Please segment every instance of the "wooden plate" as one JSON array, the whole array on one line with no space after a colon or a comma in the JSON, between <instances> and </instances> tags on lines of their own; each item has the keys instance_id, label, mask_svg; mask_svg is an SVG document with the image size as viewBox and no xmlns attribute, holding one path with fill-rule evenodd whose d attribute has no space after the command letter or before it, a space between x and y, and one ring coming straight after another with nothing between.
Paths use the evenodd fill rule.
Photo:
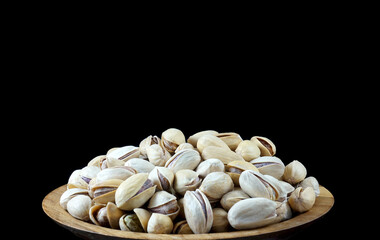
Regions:
<instances>
[{"instance_id":1,"label":"wooden plate","mask_svg":"<svg viewBox=\"0 0 380 240\"><path fill-rule=\"evenodd\" d=\"M293 234L295 231L308 226L314 221L320 218L328 212L332 207L334 203L334 197L327 189L321 186L320 189L320 196L317 197L315 204L312 209L307 212L298 215L286 221L253 230L238 231L219 233L197 234L154 234L129 232L102 227L73 218L71 215L60 206L59 201L61 195L66 189L66 185L64 185L47 194L42 203L43 210L50 218L63 227L69 230L78 236L87 239L147 239L162 240L185 239L189 239L193 240L198 239L257 239L282 238Z\"/></svg>"}]
</instances>

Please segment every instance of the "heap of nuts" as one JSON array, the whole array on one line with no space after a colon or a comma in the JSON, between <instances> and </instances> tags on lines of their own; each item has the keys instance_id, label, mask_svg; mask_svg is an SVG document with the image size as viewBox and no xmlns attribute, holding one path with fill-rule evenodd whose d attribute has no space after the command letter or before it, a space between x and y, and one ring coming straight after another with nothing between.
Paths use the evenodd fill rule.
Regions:
<instances>
[{"instance_id":1,"label":"heap of nuts","mask_svg":"<svg viewBox=\"0 0 380 240\"><path fill-rule=\"evenodd\" d=\"M319 193L319 182L313 177L306 177L307 173L305 166L300 162L295 160L285 165L276 155L276 146L268 138L256 136L244 141L239 134L233 132L221 133L211 130L199 132L187 138L180 129L170 128L163 132L160 137L151 135L142 140L138 146L128 146L112 148L106 154L93 158L86 167L74 171L69 178L67 189L60 198L60 205L74 217L84 221L88 221L100 226L126 231L156 233L195 234L257 228L289 219L296 213L302 213L312 208Z\"/></svg>"}]
</instances>

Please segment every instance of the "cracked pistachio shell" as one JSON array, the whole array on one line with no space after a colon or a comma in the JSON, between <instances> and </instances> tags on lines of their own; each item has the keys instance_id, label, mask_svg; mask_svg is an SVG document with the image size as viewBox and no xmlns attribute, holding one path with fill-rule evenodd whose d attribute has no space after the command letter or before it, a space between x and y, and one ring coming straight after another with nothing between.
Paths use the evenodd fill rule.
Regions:
<instances>
[{"instance_id":1,"label":"cracked pistachio shell","mask_svg":"<svg viewBox=\"0 0 380 240\"><path fill-rule=\"evenodd\" d=\"M204 160L215 158L221 160L225 165L233 161L245 161L242 156L239 155L233 151L228 148L228 149L215 146L209 146L205 148L204 149L201 155Z\"/></svg>"},{"instance_id":2,"label":"cracked pistachio shell","mask_svg":"<svg viewBox=\"0 0 380 240\"><path fill-rule=\"evenodd\" d=\"M216 136L214 135L206 134L208 135L204 135L198 139L197 144L197 148L200 153L202 153L205 148L211 146L213 146L228 149L226 150L230 150L230 149L226 143L222 140Z\"/></svg>"},{"instance_id":3,"label":"cracked pistachio shell","mask_svg":"<svg viewBox=\"0 0 380 240\"><path fill-rule=\"evenodd\" d=\"M292 211L291 209L288 201L283 201L285 202L276 202L277 206L276 211L277 216L279 219L279 221L284 221L289 219L292 218Z\"/></svg>"},{"instance_id":4,"label":"cracked pistachio shell","mask_svg":"<svg viewBox=\"0 0 380 240\"><path fill-rule=\"evenodd\" d=\"M154 144L159 144L161 140L159 137L150 135L151 136L149 136L141 141L139 145L140 153L143 157L147 157L147 155L146 148Z\"/></svg>"},{"instance_id":5,"label":"cracked pistachio shell","mask_svg":"<svg viewBox=\"0 0 380 240\"><path fill-rule=\"evenodd\" d=\"M252 198L259 197L266 198L272 200L277 200L280 196L279 190L277 189L270 179L258 172L257 172L250 170L246 170L240 175L239 182L240 186L249 196L254 197Z\"/></svg>"},{"instance_id":6,"label":"cracked pistachio shell","mask_svg":"<svg viewBox=\"0 0 380 240\"><path fill-rule=\"evenodd\" d=\"M236 203L244 199L247 199L251 197L240 188L235 188L234 190L224 194L220 201L221 204L223 208L227 211Z\"/></svg>"},{"instance_id":7,"label":"cracked pistachio shell","mask_svg":"<svg viewBox=\"0 0 380 240\"><path fill-rule=\"evenodd\" d=\"M96 157L95 157L91 160L89 161L87 166L95 166L101 169L102 169L102 165L103 161L107 160L106 159L106 155L101 155Z\"/></svg>"},{"instance_id":8,"label":"cracked pistachio shell","mask_svg":"<svg viewBox=\"0 0 380 240\"><path fill-rule=\"evenodd\" d=\"M110 227L114 229L119 229L119 221L120 217L125 213L122 210L118 209L116 205L112 202L108 202L106 206L102 205L95 205L91 207L89 212L90 218L90 219L93 223L97 225L106 227Z\"/></svg>"},{"instance_id":9,"label":"cracked pistachio shell","mask_svg":"<svg viewBox=\"0 0 380 240\"><path fill-rule=\"evenodd\" d=\"M259 136L255 136L250 139L250 140L258 146L260 150L260 155L263 156L274 156L276 153L276 147L270 139L263 137Z\"/></svg>"},{"instance_id":10,"label":"cracked pistachio shell","mask_svg":"<svg viewBox=\"0 0 380 240\"><path fill-rule=\"evenodd\" d=\"M89 216L89 211L92 205L92 201L90 197L85 195L77 195L67 202L67 211L74 217L80 220L87 221L90 219Z\"/></svg>"},{"instance_id":11,"label":"cracked pistachio shell","mask_svg":"<svg viewBox=\"0 0 380 240\"><path fill-rule=\"evenodd\" d=\"M62 208L67 209L67 203L73 198L78 195L89 195L88 190L80 188L70 188L72 189L68 189L61 195L60 200L60 204Z\"/></svg>"},{"instance_id":12,"label":"cracked pistachio shell","mask_svg":"<svg viewBox=\"0 0 380 240\"><path fill-rule=\"evenodd\" d=\"M149 160L153 165L158 166L164 166L167 161L171 156L169 152L159 144L152 144L152 145L146 148L147 155Z\"/></svg>"},{"instance_id":13,"label":"cracked pistachio shell","mask_svg":"<svg viewBox=\"0 0 380 240\"><path fill-rule=\"evenodd\" d=\"M122 166L120 167L113 167L107 168L99 172L96 177L96 182L103 182L110 179L118 179L125 180L138 172L134 169L130 167Z\"/></svg>"},{"instance_id":14,"label":"cracked pistachio shell","mask_svg":"<svg viewBox=\"0 0 380 240\"><path fill-rule=\"evenodd\" d=\"M207 197L198 189L194 191L186 191L184 198L184 209L186 220L189 225L191 229L195 234L208 233L211 229L213 221L213 215L211 206L209 201Z\"/></svg>"},{"instance_id":15,"label":"cracked pistachio shell","mask_svg":"<svg viewBox=\"0 0 380 240\"><path fill-rule=\"evenodd\" d=\"M162 133L161 138L162 145L169 153L173 154L178 146L181 144L186 142L185 136L181 130L175 128L171 128L169 129L168 129Z\"/></svg>"},{"instance_id":16,"label":"cracked pistachio shell","mask_svg":"<svg viewBox=\"0 0 380 240\"><path fill-rule=\"evenodd\" d=\"M284 181L279 180L270 175L264 175L267 180L269 180L272 185L277 189L278 193L278 198L275 200L280 202L288 200L287 199L288 195L290 195L295 189L292 185Z\"/></svg>"},{"instance_id":17,"label":"cracked pistachio shell","mask_svg":"<svg viewBox=\"0 0 380 240\"><path fill-rule=\"evenodd\" d=\"M177 222L174 224L173 233L176 234L193 234L193 233L188 224L186 220L182 220L182 221Z\"/></svg>"},{"instance_id":18,"label":"cracked pistachio shell","mask_svg":"<svg viewBox=\"0 0 380 240\"><path fill-rule=\"evenodd\" d=\"M97 204L106 204L109 202L114 202L115 200L115 194L116 190L123 181L124 180L118 179L109 179L102 182L98 182L90 186L90 195L93 196L93 201Z\"/></svg>"},{"instance_id":19,"label":"cracked pistachio shell","mask_svg":"<svg viewBox=\"0 0 380 240\"><path fill-rule=\"evenodd\" d=\"M190 143L186 143L186 142L181 144L176 148L175 153L176 153L182 150L187 149L192 149L194 150L193 144L192 146Z\"/></svg>"},{"instance_id":20,"label":"cracked pistachio shell","mask_svg":"<svg viewBox=\"0 0 380 240\"><path fill-rule=\"evenodd\" d=\"M174 195L169 193L165 191L157 191L152 197L149 201L147 208L150 212L155 213L160 213L169 216L173 221L179 213L180 208L177 202L177 198Z\"/></svg>"},{"instance_id":21,"label":"cracked pistachio shell","mask_svg":"<svg viewBox=\"0 0 380 240\"><path fill-rule=\"evenodd\" d=\"M211 158L204 161L203 161L197 166L196 171L199 175L200 177L205 178L209 173L214 172L223 172L225 171L225 167L222 161L218 159L214 158Z\"/></svg>"},{"instance_id":22,"label":"cracked pistachio shell","mask_svg":"<svg viewBox=\"0 0 380 240\"><path fill-rule=\"evenodd\" d=\"M220 133L216 135L219 138L225 142L229 147L234 152L237 147L243 140L239 134L232 132L227 132L225 133Z\"/></svg>"},{"instance_id":23,"label":"cracked pistachio shell","mask_svg":"<svg viewBox=\"0 0 380 240\"><path fill-rule=\"evenodd\" d=\"M127 166L132 168L136 170L138 174L139 173L150 173L155 167L155 165L148 161L140 158L133 158L131 159L130 159L126 162L125 162L124 166Z\"/></svg>"},{"instance_id":24,"label":"cracked pistachio shell","mask_svg":"<svg viewBox=\"0 0 380 240\"><path fill-rule=\"evenodd\" d=\"M190 149L185 149L176 153L166 162L165 167L170 169L175 173L180 170L184 169L188 169L193 170L197 167L201 160L201 157L198 151Z\"/></svg>"},{"instance_id":25,"label":"cracked pistachio shell","mask_svg":"<svg viewBox=\"0 0 380 240\"><path fill-rule=\"evenodd\" d=\"M187 139L187 142L193 145L193 147L197 147L197 143L200 137L202 137L204 135L209 135L207 134L213 135L217 135L218 133L217 131L211 130L207 130L199 132L195 134L194 134Z\"/></svg>"},{"instance_id":26,"label":"cracked pistachio shell","mask_svg":"<svg viewBox=\"0 0 380 240\"><path fill-rule=\"evenodd\" d=\"M213 213L213 222L211 230L213 232L227 232L228 230L229 224L228 219L228 215L227 211L222 208L214 208L212 209Z\"/></svg>"},{"instance_id":27,"label":"cracked pistachio shell","mask_svg":"<svg viewBox=\"0 0 380 240\"><path fill-rule=\"evenodd\" d=\"M88 184L83 178L82 180L81 173L82 169L78 169L73 171L69 178L67 186L68 189L75 188L79 188L86 189L88 188Z\"/></svg>"},{"instance_id":28,"label":"cracked pistachio shell","mask_svg":"<svg viewBox=\"0 0 380 240\"><path fill-rule=\"evenodd\" d=\"M208 174L203 180L201 186L200 185L199 190L203 192L207 197L209 199L210 203L213 203L219 201L222 197L222 196L228 192L232 191L234 186L233 182L230 176L227 174L223 172L215 172Z\"/></svg>"},{"instance_id":29,"label":"cracked pistachio shell","mask_svg":"<svg viewBox=\"0 0 380 240\"><path fill-rule=\"evenodd\" d=\"M285 166L281 160L279 158L270 156L265 156L263 157L259 157L249 162L255 165L260 172L261 173L265 175L270 175L278 179L280 179L283 175L285 170Z\"/></svg>"},{"instance_id":30,"label":"cracked pistachio shell","mask_svg":"<svg viewBox=\"0 0 380 240\"><path fill-rule=\"evenodd\" d=\"M252 229L268 225L279 221L278 220L276 214L276 209L277 205L274 201L264 198L255 198L245 199L238 202L234 205L231 208L228 212L228 220L231 226L236 229L241 230L248 229Z\"/></svg>"},{"instance_id":31,"label":"cracked pistachio shell","mask_svg":"<svg viewBox=\"0 0 380 240\"><path fill-rule=\"evenodd\" d=\"M305 188L299 187L295 189L291 195L288 200L290 207L295 211L300 213L305 212L309 210L313 207L316 198L314 190L312 187L307 187Z\"/></svg>"},{"instance_id":32,"label":"cracked pistachio shell","mask_svg":"<svg viewBox=\"0 0 380 240\"><path fill-rule=\"evenodd\" d=\"M252 164L248 162L238 160L240 161L233 161L227 164L226 167L226 173L230 176L234 183L234 185L238 187L239 185L239 179L242 172L246 170L252 170L258 172L259 170Z\"/></svg>"},{"instance_id":33,"label":"cracked pistachio shell","mask_svg":"<svg viewBox=\"0 0 380 240\"><path fill-rule=\"evenodd\" d=\"M199 174L192 170L188 169L182 169L184 170L180 170L175 173L174 190L178 193L182 195L184 195L186 191L193 191L198 188L201 184L202 180L199 178Z\"/></svg>"},{"instance_id":34,"label":"cracked pistachio shell","mask_svg":"<svg viewBox=\"0 0 380 240\"><path fill-rule=\"evenodd\" d=\"M287 165L286 165L283 176L282 175L283 180L293 185L298 183L304 180L307 174L307 171L304 165L300 162L296 160L293 161Z\"/></svg>"},{"instance_id":35,"label":"cracked pistachio shell","mask_svg":"<svg viewBox=\"0 0 380 240\"><path fill-rule=\"evenodd\" d=\"M243 157L245 161L250 161L259 157L260 157L260 150L258 146L256 144L249 140L245 140L241 142L240 142L235 151L235 152Z\"/></svg>"},{"instance_id":36,"label":"cracked pistachio shell","mask_svg":"<svg viewBox=\"0 0 380 240\"><path fill-rule=\"evenodd\" d=\"M132 176L127 179L122 183L120 185L117 189L115 195L115 200L117 207L123 210L131 210L135 208L141 207L143 205L152 197L155 192L156 186L152 184L152 181L148 177L148 173L139 173Z\"/></svg>"},{"instance_id":37,"label":"cracked pistachio shell","mask_svg":"<svg viewBox=\"0 0 380 240\"><path fill-rule=\"evenodd\" d=\"M170 192L171 191L174 179L174 173L169 169L164 167L160 167L156 166L149 174L149 179L151 179L153 183L153 184L157 185L157 189L158 191L162 191L162 190Z\"/></svg>"},{"instance_id":38,"label":"cracked pistachio shell","mask_svg":"<svg viewBox=\"0 0 380 240\"><path fill-rule=\"evenodd\" d=\"M130 159L139 157L140 153L139 147L131 146L126 146L118 148L108 152L106 156L109 163L113 161L123 161L125 162Z\"/></svg>"},{"instance_id":39,"label":"cracked pistachio shell","mask_svg":"<svg viewBox=\"0 0 380 240\"><path fill-rule=\"evenodd\" d=\"M172 232L173 228L173 223L170 217L169 216L157 213L153 213L150 218L148 222L147 228L147 232L149 233L162 234L168 234Z\"/></svg>"},{"instance_id":40,"label":"cracked pistachio shell","mask_svg":"<svg viewBox=\"0 0 380 240\"><path fill-rule=\"evenodd\" d=\"M143 232L147 232L147 228L148 222L152 214L148 211L146 209L140 208L135 208L134 210L133 208L134 214L124 214L124 215L120 217L119 222L120 229L123 231Z\"/></svg>"},{"instance_id":41,"label":"cracked pistachio shell","mask_svg":"<svg viewBox=\"0 0 380 240\"><path fill-rule=\"evenodd\" d=\"M308 177L304 179L304 180L297 184L297 187L301 187L305 188L308 187L312 187L314 190L316 197L319 196L320 193L319 184L316 178L311 176Z\"/></svg>"}]
</instances>

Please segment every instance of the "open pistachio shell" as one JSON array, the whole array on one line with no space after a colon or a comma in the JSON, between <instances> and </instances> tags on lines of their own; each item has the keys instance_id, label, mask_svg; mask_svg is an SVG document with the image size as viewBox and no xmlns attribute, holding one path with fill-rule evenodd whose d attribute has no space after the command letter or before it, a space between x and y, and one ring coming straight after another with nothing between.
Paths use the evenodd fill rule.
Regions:
<instances>
[{"instance_id":1,"label":"open pistachio shell","mask_svg":"<svg viewBox=\"0 0 380 240\"><path fill-rule=\"evenodd\" d=\"M213 135L217 135L218 133L217 131L211 130L204 130L206 131L202 131L194 134L187 139L187 142L191 144L195 147L197 147L197 143L200 137L202 137L204 135L209 135L207 134Z\"/></svg>"},{"instance_id":2,"label":"open pistachio shell","mask_svg":"<svg viewBox=\"0 0 380 240\"><path fill-rule=\"evenodd\" d=\"M235 152L243 157L245 161L250 161L260 156L260 150L258 146L256 144L249 140L245 140L241 142L240 142L238 146L235 151Z\"/></svg>"},{"instance_id":3,"label":"open pistachio shell","mask_svg":"<svg viewBox=\"0 0 380 240\"><path fill-rule=\"evenodd\" d=\"M89 193L88 190L80 188L70 188L72 189L68 189L61 195L60 200L60 204L65 210L67 209L67 205L68 201L75 197L75 196L80 195L87 195L88 197Z\"/></svg>"},{"instance_id":4,"label":"open pistachio shell","mask_svg":"<svg viewBox=\"0 0 380 240\"><path fill-rule=\"evenodd\" d=\"M115 196L116 190L123 181L124 180L118 179L109 179L102 182L96 183L95 184L91 186L90 190L93 197L93 201L97 204L106 204L109 202L114 202L115 200Z\"/></svg>"},{"instance_id":5,"label":"open pistachio shell","mask_svg":"<svg viewBox=\"0 0 380 240\"><path fill-rule=\"evenodd\" d=\"M221 160L225 165L233 161L245 161L242 156L239 155L233 151L228 148L223 148L216 146L209 146L204 148L202 154L201 154L203 159L205 160L209 159L214 158Z\"/></svg>"},{"instance_id":6,"label":"open pistachio shell","mask_svg":"<svg viewBox=\"0 0 380 240\"><path fill-rule=\"evenodd\" d=\"M149 179L157 186L157 190L159 191L163 191L162 190L170 192L171 191L174 179L174 173L169 169L164 167L160 167L156 166L149 174Z\"/></svg>"},{"instance_id":7,"label":"open pistachio shell","mask_svg":"<svg viewBox=\"0 0 380 240\"><path fill-rule=\"evenodd\" d=\"M207 134L208 135L204 135L198 139L197 144L197 148L200 153L202 153L205 148L209 146L212 146L224 148L228 150L230 150L229 146L222 140L216 136L215 135Z\"/></svg>"},{"instance_id":8,"label":"open pistachio shell","mask_svg":"<svg viewBox=\"0 0 380 240\"><path fill-rule=\"evenodd\" d=\"M135 158L139 157L140 153L139 147L131 146L124 146L126 147L121 147L116 149L112 151L107 153L107 161L111 162L115 160L116 161L120 160L126 162L128 159Z\"/></svg>"},{"instance_id":9,"label":"open pistachio shell","mask_svg":"<svg viewBox=\"0 0 380 240\"><path fill-rule=\"evenodd\" d=\"M227 211L236 203L244 199L247 199L251 197L240 188L234 188L234 190L224 194L220 201L220 203L225 210Z\"/></svg>"},{"instance_id":10,"label":"open pistachio shell","mask_svg":"<svg viewBox=\"0 0 380 240\"><path fill-rule=\"evenodd\" d=\"M175 219L178 214L180 209L178 204L177 202L177 198L173 195L165 191L158 191L153 195L149 201L147 208L150 212L155 213L160 213L168 216L173 220Z\"/></svg>"},{"instance_id":11,"label":"open pistachio shell","mask_svg":"<svg viewBox=\"0 0 380 240\"><path fill-rule=\"evenodd\" d=\"M259 136L255 136L250 139L250 140L258 146L260 150L261 154L261 156L274 156L276 153L276 147L270 139L263 137Z\"/></svg>"},{"instance_id":12,"label":"open pistachio shell","mask_svg":"<svg viewBox=\"0 0 380 240\"><path fill-rule=\"evenodd\" d=\"M184 170L180 170L175 173L174 190L178 193L182 195L184 195L186 191L193 191L198 188L201 184L202 180L199 178L199 174L189 169L182 169Z\"/></svg>"},{"instance_id":13,"label":"open pistachio shell","mask_svg":"<svg viewBox=\"0 0 380 240\"><path fill-rule=\"evenodd\" d=\"M260 172L261 173L265 175L270 175L278 179L280 179L283 175L285 170L285 166L281 160L279 158L270 156L263 156L265 157L260 157L250 161Z\"/></svg>"},{"instance_id":14,"label":"open pistachio shell","mask_svg":"<svg viewBox=\"0 0 380 240\"><path fill-rule=\"evenodd\" d=\"M175 128L171 128L169 129L168 129L162 133L161 138L162 145L169 153L173 154L178 146L181 144L186 142L185 136L181 130Z\"/></svg>"},{"instance_id":15,"label":"open pistachio shell","mask_svg":"<svg viewBox=\"0 0 380 240\"><path fill-rule=\"evenodd\" d=\"M187 222L192 231L196 234L207 233L211 230L212 225L213 221L213 215L211 206L209 201L207 197L198 189L194 191L186 191L184 198L184 210Z\"/></svg>"},{"instance_id":16,"label":"open pistachio shell","mask_svg":"<svg viewBox=\"0 0 380 240\"><path fill-rule=\"evenodd\" d=\"M236 229L240 230L247 229L252 229L268 225L279 221L276 214L276 209L277 205L274 201L264 198L251 198L249 199L241 200L231 207L231 208L228 212L228 220L231 226Z\"/></svg>"},{"instance_id":17,"label":"open pistachio shell","mask_svg":"<svg viewBox=\"0 0 380 240\"><path fill-rule=\"evenodd\" d=\"M174 224L173 233L176 234L193 234L193 233L188 224L186 220L182 220L182 221L177 222Z\"/></svg>"},{"instance_id":18,"label":"open pistachio shell","mask_svg":"<svg viewBox=\"0 0 380 240\"><path fill-rule=\"evenodd\" d=\"M239 144L239 143L243 141L243 140L239 134L232 132L227 132L225 133L220 133L216 135L219 138L225 142L229 147L232 151L236 151L235 150Z\"/></svg>"},{"instance_id":19,"label":"open pistachio shell","mask_svg":"<svg viewBox=\"0 0 380 240\"><path fill-rule=\"evenodd\" d=\"M246 170L252 170L258 172L259 170L251 163L244 161L233 161L229 163L228 163L225 168L226 168L226 173L230 176L234 183L234 185L238 187L239 185L239 179L242 172Z\"/></svg>"},{"instance_id":20,"label":"open pistachio shell","mask_svg":"<svg viewBox=\"0 0 380 240\"><path fill-rule=\"evenodd\" d=\"M198 151L190 149L185 149L176 153L166 162L165 167L172 170L175 174L178 170L187 169L193 170L197 167L201 160L201 157Z\"/></svg>"},{"instance_id":21,"label":"open pistachio shell","mask_svg":"<svg viewBox=\"0 0 380 240\"><path fill-rule=\"evenodd\" d=\"M280 196L279 191L271 181L271 180L266 177L260 173L250 170L245 170L241 175L239 181L240 187L250 196L254 198L257 197L261 197L273 200L277 200Z\"/></svg>"},{"instance_id":22,"label":"open pistachio shell","mask_svg":"<svg viewBox=\"0 0 380 240\"><path fill-rule=\"evenodd\" d=\"M140 207L148 201L152 197L155 192L156 187L148 177L148 173L139 173L132 176L127 179L122 183L120 185L116 191L115 196L115 200L117 207L123 210L131 210Z\"/></svg>"}]
</instances>

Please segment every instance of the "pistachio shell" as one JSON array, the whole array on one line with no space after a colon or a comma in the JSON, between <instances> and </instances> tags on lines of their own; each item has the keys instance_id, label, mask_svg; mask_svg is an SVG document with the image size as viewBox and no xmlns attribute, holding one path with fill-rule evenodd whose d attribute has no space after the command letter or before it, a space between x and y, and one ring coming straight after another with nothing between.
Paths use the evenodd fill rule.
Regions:
<instances>
[{"instance_id":1,"label":"pistachio shell","mask_svg":"<svg viewBox=\"0 0 380 240\"><path fill-rule=\"evenodd\" d=\"M211 130L207 130L199 132L195 134L194 134L188 138L187 142L193 145L193 147L197 147L197 143L200 137L202 137L204 135L209 135L207 134L213 135L217 135L218 133L217 131Z\"/></svg>"},{"instance_id":2,"label":"pistachio shell","mask_svg":"<svg viewBox=\"0 0 380 240\"><path fill-rule=\"evenodd\" d=\"M196 150L189 149L185 149L176 153L166 162L165 167L171 169L175 174L178 170L187 169L193 170L197 167L201 160L201 156L199 154Z\"/></svg>"},{"instance_id":3,"label":"pistachio shell","mask_svg":"<svg viewBox=\"0 0 380 240\"><path fill-rule=\"evenodd\" d=\"M316 197L319 196L320 193L319 184L316 178L311 176L308 177L304 179L304 180L297 184L297 187L301 187L305 188L308 187L312 187L314 190Z\"/></svg>"},{"instance_id":4,"label":"pistachio shell","mask_svg":"<svg viewBox=\"0 0 380 240\"><path fill-rule=\"evenodd\" d=\"M147 207L150 212L155 213L160 213L169 216L173 221L180 211L179 206L177 202L177 198L173 195L165 191L159 191L154 194L150 200Z\"/></svg>"},{"instance_id":5,"label":"pistachio shell","mask_svg":"<svg viewBox=\"0 0 380 240\"><path fill-rule=\"evenodd\" d=\"M202 155L202 158L206 160L211 158L215 158L221 160L225 165L233 161L245 161L242 156L239 155L233 151L232 151L229 149L219 147L215 146L207 146L209 147L205 147L201 155Z\"/></svg>"},{"instance_id":6,"label":"pistachio shell","mask_svg":"<svg viewBox=\"0 0 380 240\"><path fill-rule=\"evenodd\" d=\"M177 222L174 224L173 233L176 234L193 234L193 233L188 224L186 220L182 220L182 221Z\"/></svg>"},{"instance_id":7,"label":"pistachio shell","mask_svg":"<svg viewBox=\"0 0 380 240\"><path fill-rule=\"evenodd\" d=\"M175 177L174 186L174 190L178 193L182 195L184 195L186 191L193 191L198 188L201 184L202 180L199 178L199 174L195 172L192 170L187 169L183 169L176 172Z\"/></svg>"},{"instance_id":8,"label":"pistachio shell","mask_svg":"<svg viewBox=\"0 0 380 240\"><path fill-rule=\"evenodd\" d=\"M222 208L214 208L212 209L213 213L213 222L211 230L213 232L227 232L229 226L228 217L228 213Z\"/></svg>"},{"instance_id":9,"label":"pistachio shell","mask_svg":"<svg viewBox=\"0 0 380 240\"><path fill-rule=\"evenodd\" d=\"M120 160L125 162L126 161L132 158L136 158L139 157L140 153L140 151L138 147L132 146L124 146L126 147L121 147L116 149L112 151L107 153L107 161L111 162Z\"/></svg>"},{"instance_id":10,"label":"pistachio shell","mask_svg":"<svg viewBox=\"0 0 380 240\"><path fill-rule=\"evenodd\" d=\"M305 179L306 175L307 175L307 171L303 164L300 162L296 160L293 161L287 165L286 165L283 176L283 180L293 185L298 183Z\"/></svg>"},{"instance_id":11,"label":"pistachio shell","mask_svg":"<svg viewBox=\"0 0 380 240\"><path fill-rule=\"evenodd\" d=\"M289 202L290 207L295 211L301 213L310 210L313 206L315 202L315 198L316 200L314 189L311 187L306 187L305 189L301 187L297 187L293 192L289 198L288 202Z\"/></svg>"},{"instance_id":12,"label":"pistachio shell","mask_svg":"<svg viewBox=\"0 0 380 240\"><path fill-rule=\"evenodd\" d=\"M159 144L154 144L146 148L147 155L149 160L153 165L158 166L164 166L167 161L171 156L169 152Z\"/></svg>"},{"instance_id":13,"label":"pistachio shell","mask_svg":"<svg viewBox=\"0 0 380 240\"><path fill-rule=\"evenodd\" d=\"M80 188L70 188L72 189L68 189L61 195L60 200L60 204L62 208L67 209L67 203L73 198L78 195L87 195L88 197L88 190Z\"/></svg>"},{"instance_id":14,"label":"pistachio shell","mask_svg":"<svg viewBox=\"0 0 380 240\"><path fill-rule=\"evenodd\" d=\"M261 197L273 200L277 200L280 196L279 191L271 181L270 179L258 172L257 172L250 170L245 170L240 176L239 183L241 188L250 196L254 198L257 197Z\"/></svg>"},{"instance_id":15,"label":"pistachio shell","mask_svg":"<svg viewBox=\"0 0 380 240\"><path fill-rule=\"evenodd\" d=\"M158 167L156 166L149 174L149 179L151 179L153 183L153 184L157 185L157 190L160 191L164 190L165 191L171 191L173 182L174 180L174 174L170 169L163 167Z\"/></svg>"},{"instance_id":16,"label":"pistachio shell","mask_svg":"<svg viewBox=\"0 0 380 240\"><path fill-rule=\"evenodd\" d=\"M222 197L222 196L228 192L233 190L234 185L232 180L230 176L227 174L223 172L214 172L209 174L204 178L204 179L199 189L201 191L206 195L210 202L211 203L213 203L219 201Z\"/></svg>"},{"instance_id":17,"label":"pistachio shell","mask_svg":"<svg viewBox=\"0 0 380 240\"><path fill-rule=\"evenodd\" d=\"M89 211L92 205L92 202L90 197L85 195L78 195L73 198L67 203L67 211L74 217L80 220L87 221L90 219L89 216Z\"/></svg>"},{"instance_id":18,"label":"pistachio shell","mask_svg":"<svg viewBox=\"0 0 380 240\"><path fill-rule=\"evenodd\" d=\"M225 171L225 167L222 161L218 159L214 158L211 158L204 161L203 161L197 166L196 171L199 175L200 177L205 178L209 173L214 172L223 172Z\"/></svg>"},{"instance_id":19,"label":"pistachio shell","mask_svg":"<svg viewBox=\"0 0 380 240\"><path fill-rule=\"evenodd\" d=\"M221 204L223 208L227 211L235 204L241 200L250 198L250 196L244 192L241 188L235 188L234 190L224 194L220 201Z\"/></svg>"},{"instance_id":20,"label":"pistachio shell","mask_svg":"<svg viewBox=\"0 0 380 240\"><path fill-rule=\"evenodd\" d=\"M157 187L150 182L152 181L148 179L148 173L139 173L132 176L127 179L122 183L120 185L116 191L115 196L115 200L117 207L123 210L131 210L140 207L147 202L154 193L156 188Z\"/></svg>"},{"instance_id":21,"label":"pistachio shell","mask_svg":"<svg viewBox=\"0 0 380 240\"><path fill-rule=\"evenodd\" d=\"M240 161L233 161L227 164L226 167L226 173L230 176L234 183L234 185L238 187L239 185L239 181L240 175L243 171L248 170L252 170L258 172L259 170L252 164L248 162L238 160Z\"/></svg>"},{"instance_id":22,"label":"pistachio shell","mask_svg":"<svg viewBox=\"0 0 380 240\"><path fill-rule=\"evenodd\" d=\"M208 198L198 189L194 191L186 191L184 198L184 210L187 222L192 230L195 234L207 233L211 230L213 219L212 209Z\"/></svg>"},{"instance_id":23,"label":"pistachio shell","mask_svg":"<svg viewBox=\"0 0 380 240\"><path fill-rule=\"evenodd\" d=\"M250 140L258 146L260 150L261 154L261 156L274 156L276 153L276 147L270 139L263 137L259 136L255 136L250 139Z\"/></svg>"},{"instance_id":24,"label":"pistachio shell","mask_svg":"<svg viewBox=\"0 0 380 240\"><path fill-rule=\"evenodd\" d=\"M138 174L139 173L149 173L154 169L155 165L148 161L140 158L133 158L131 159L130 159L126 162L125 162L124 166L127 166L132 168L136 170Z\"/></svg>"},{"instance_id":25,"label":"pistachio shell","mask_svg":"<svg viewBox=\"0 0 380 240\"><path fill-rule=\"evenodd\" d=\"M213 135L207 134L208 135L204 135L198 139L197 144L197 148L200 153L202 153L205 148L211 146L219 147L224 148L228 150L230 150L230 149L226 143L224 141L217 137Z\"/></svg>"},{"instance_id":26,"label":"pistachio shell","mask_svg":"<svg viewBox=\"0 0 380 240\"><path fill-rule=\"evenodd\" d=\"M243 140L239 134L232 132L227 132L225 133L220 133L216 135L219 138L225 142L229 147L232 151L236 151L235 150L239 144L239 143L243 141Z\"/></svg>"},{"instance_id":27,"label":"pistachio shell","mask_svg":"<svg viewBox=\"0 0 380 240\"><path fill-rule=\"evenodd\" d=\"M270 175L278 179L280 179L283 175L285 170L285 166L281 160L279 158L270 156L265 156L263 157L259 157L249 162L255 165L260 172L261 173L265 175Z\"/></svg>"},{"instance_id":28,"label":"pistachio shell","mask_svg":"<svg viewBox=\"0 0 380 240\"><path fill-rule=\"evenodd\" d=\"M173 228L173 223L171 219L171 218L166 215L161 214L157 213L153 213L150 218L148 222L147 228L147 232L149 233L162 234L168 234L172 232Z\"/></svg>"},{"instance_id":29,"label":"pistachio shell","mask_svg":"<svg viewBox=\"0 0 380 240\"><path fill-rule=\"evenodd\" d=\"M103 182L110 179L119 179L124 180L130 177L136 173L138 173L133 168L122 166L124 167L113 167L107 168L99 172L96 177L96 182Z\"/></svg>"},{"instance_id":30,"label":"pistachio shell","mask_svg":"<svg viewBox=\"0 0 380 240\"><path fill-rule=\"evenodd\" d=\"M276 209L277 205L275 202L268 199L258 197L260 198L255 198L245 199L238 202L234 205L231 208L228 212L228 220L231 226L236 229L240 230L247 229L253 229L259 227L265 226L273 223L278 222L276 214Z\"/></svg>"},{"instance_id":31,"label":"pistachio shell","mask_svg":"<svg viewBox=\"0 0 380 240\"><path fill-rule=\"evenodd\" d=\"M243 157L245 161L250 161L260 156L260 150L258 146L254 143L253 142L248 140L245 140L241 142L240 143L236 149L235 152Z\"/></svg>"},{"instance_id":32,"label":"pistachio shell","mask_svg":"<svg viewBox=\"0 0 380 240\"><path fill-rule=\"evenodd\" d=\"M178 129L174 128L169 128L171 129L168 129L162 133L161 138L162 146L171 154L175 152L176 148L181 144L186 142L183 132Z\"/></svg>"}]
</instances>

